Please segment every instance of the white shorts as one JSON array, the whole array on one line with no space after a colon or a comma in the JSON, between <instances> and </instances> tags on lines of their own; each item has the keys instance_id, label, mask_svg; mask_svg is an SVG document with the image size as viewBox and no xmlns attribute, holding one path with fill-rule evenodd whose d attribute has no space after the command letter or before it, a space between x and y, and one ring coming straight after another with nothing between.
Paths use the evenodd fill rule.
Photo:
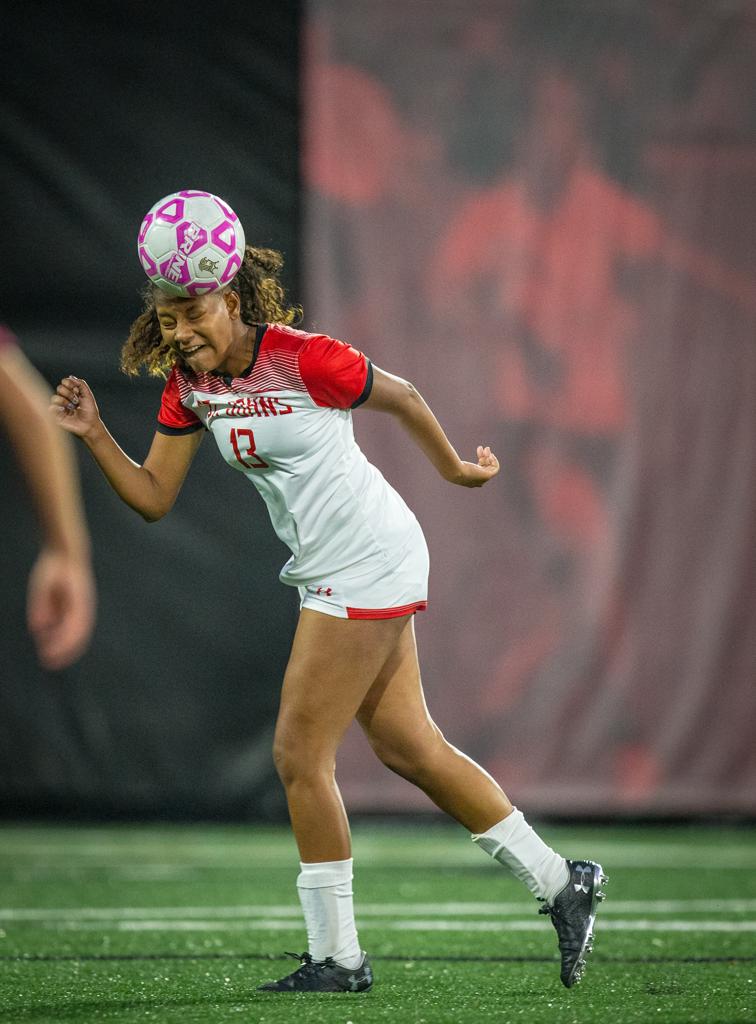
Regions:
<instances>
[{"instance_id":1,"label":"white shorts","mask_svg":"<svg viewBox=\"0 0 756 1024\"><path fill-rule=\"evenodd\" d=\"M301 608L307 608L337 617L353 619L386 619L415 613L427 609L429 557L422 531L418 528L411 544L395 559L387 558L368 567L361 564L359 574L338 573L306 586L298 587Z\"/></svg>"}]
</instances>

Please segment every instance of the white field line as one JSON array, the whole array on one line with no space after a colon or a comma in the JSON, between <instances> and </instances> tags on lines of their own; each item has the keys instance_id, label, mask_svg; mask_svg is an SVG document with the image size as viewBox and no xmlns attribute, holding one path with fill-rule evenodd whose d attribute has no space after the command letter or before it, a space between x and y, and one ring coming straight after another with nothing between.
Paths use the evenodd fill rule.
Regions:
<instances>
[{"instance_id":1,"label":"white field line","mask_svg":"<svg viewBox=\"0 0 756 1024\"><path fill-rule=\"evenodd\" d=\"M75 868L133 871L137 866L169 876L171 871L184 872L188 869L219 869L279 866L287 855L296 868L296 853L282 847L258 846L251 838L248 849L237 844L225 847L221 839L217 844L175 844L168 854L163 843L112 844L94 841L90 844L78 846L60 842L15 842L11 840L5 843L2 855L3 862L10 867L58 870ZM577 846L573 841L560 840L559 847L564 857L586 857L606 863L607 868L635 868L646 870L668 868L732 870L756 869L756 848L729 848L725 845L690 845L680 838L658 843L614 841L597 836ZM404 844L399 837L390 848L382 841L354 836L355 859L373 866L427 867L430 849L434 864L441 866L474 866L482 862L463 841L454 845L445 840L439 844L431 835L428 846L412 842Z\"/></svg>"},{"instance_id":2,"label":"white field line","mask_svg":"<svg viewBox=\"0 0 756 1024\"><path fill-rule=\"evenodd\" d=\"M0 921L57 921L101 920L110 921L156 919L162 920L204 918L232 919L243 918L301 918L301 908L295 904L259 905L166 907L75 908L0 908ZM534 901L506 902L371 903L359 904L356 910L360 917L451 917L464 915L503 917L520 915L537 909ZM609 899L601 908L601 916L620 914L655 915L697 913L756 913L756 899L724 898L718 899L615 900Z\"/></svg>"},{"instance_id":3,"label":"white field line","mask_svg":"<svg viewBox=\"0 0 756 1024\"><path fill-rule=\"evenodd\" d=\"M301 930L303 924L289 920L263 919L241 921L173 920L141 920L110 922L74 921L47 922L46 928L64 931L80 931L113 930L123 932L205 932L282 931ZM511 919L507 921L446 920L440 919L396 921L361 920L357 917L360 929L378 929L392 931L481 932L542 931L545 924L535 919ZM705 932L756 932L756 921L680 920L615 919L600 921L600 931Z\"/></svg>"}]
</instances>

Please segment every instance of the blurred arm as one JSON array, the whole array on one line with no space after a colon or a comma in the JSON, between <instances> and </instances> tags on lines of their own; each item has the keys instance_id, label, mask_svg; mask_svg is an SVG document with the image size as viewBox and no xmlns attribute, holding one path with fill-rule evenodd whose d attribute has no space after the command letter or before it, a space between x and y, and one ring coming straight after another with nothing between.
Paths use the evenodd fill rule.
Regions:
<instances>
[{"instance_id":1,"label":"blurred arm","mask_svg":"<svg viewBox=\"0 0 756 1024\"><path fill-rule=\"evenodd\" d=\"M0 349L0 419L25 477L42 530L45 545L77 557L89 558L89 538L85 523L79 488L78 472L72 446L50 420L46 410L49 399L49 387L19 349L10 346Z\"/></svg>"},{"instance_id":2,"label":"blurred arm","mask_svg":"<svg viewBox=\"0 0 756 1024\"><path fill-rule=\"evenodd\" d=\"M61 669L75 661L87 646L95 620L95 588L90 559L90 544L80 494L77 468L71 444L50 420L47 411L49 389L43 379L15 345L0 347L0 424L6 433L28 486L43 535L43 546L29 577L27 593L27 620L41 663L48 669Z\"/></svg>"}]
</instances>

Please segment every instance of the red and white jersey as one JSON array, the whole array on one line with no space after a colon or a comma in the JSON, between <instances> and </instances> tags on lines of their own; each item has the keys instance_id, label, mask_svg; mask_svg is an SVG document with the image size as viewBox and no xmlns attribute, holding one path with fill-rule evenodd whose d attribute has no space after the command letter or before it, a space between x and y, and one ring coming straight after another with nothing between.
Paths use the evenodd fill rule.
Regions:
<instances>
[{"instance_id":1,"label":"red and white jersey","mask_svg":"<svg viewBox=\"0 0 756 1024\"><path fill-rule=\"evenodd\" d=\"M345 571L352 575L385 570L417 539L417 521L401 497L365 457L354 439L351 410L368 398L372 384L372 365L364 355L341 341L279 325L259 325L251 365L237 379L211 372L196 374L175 365L165 385L156 429L166 434L187 433L204 427L212 433L226 462L249 478L264 498L275 532L293 553L279 576L284 583L301 587Z\"/></svg>"}]
</instances>

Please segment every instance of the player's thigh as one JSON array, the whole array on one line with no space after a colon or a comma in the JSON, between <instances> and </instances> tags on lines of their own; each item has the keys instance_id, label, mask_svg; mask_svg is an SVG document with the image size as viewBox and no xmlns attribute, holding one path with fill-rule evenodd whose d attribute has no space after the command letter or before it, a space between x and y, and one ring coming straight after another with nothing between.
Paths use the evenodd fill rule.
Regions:
<instances>
[{"instance_id":1,"label":"player's thigh","mask_svg":"<svg viewBox=\"0 0 756 1024\"><path fill-rule=\"evenodd\" d=\"M398 641L366 695L357 713L358 721L378 753L390 755L392 750L408 750L432 742L440 735L429 713L422 686L414 629L414 622L409 620Z\"/></svg>"},{"instance_id":2,"label":"player's thigh","mask_svg":"<svg viewBox=\"0 0 756 1024\"><path fill-rule=\"evenodd\" d=\"M358 710L371 686L396 647L408 617L378 620L344 619L308 609L302 609L283 683L277 731L278 742L294 734L301 741L327 749L336 745Z\"/></svg>"}]
</instances>

